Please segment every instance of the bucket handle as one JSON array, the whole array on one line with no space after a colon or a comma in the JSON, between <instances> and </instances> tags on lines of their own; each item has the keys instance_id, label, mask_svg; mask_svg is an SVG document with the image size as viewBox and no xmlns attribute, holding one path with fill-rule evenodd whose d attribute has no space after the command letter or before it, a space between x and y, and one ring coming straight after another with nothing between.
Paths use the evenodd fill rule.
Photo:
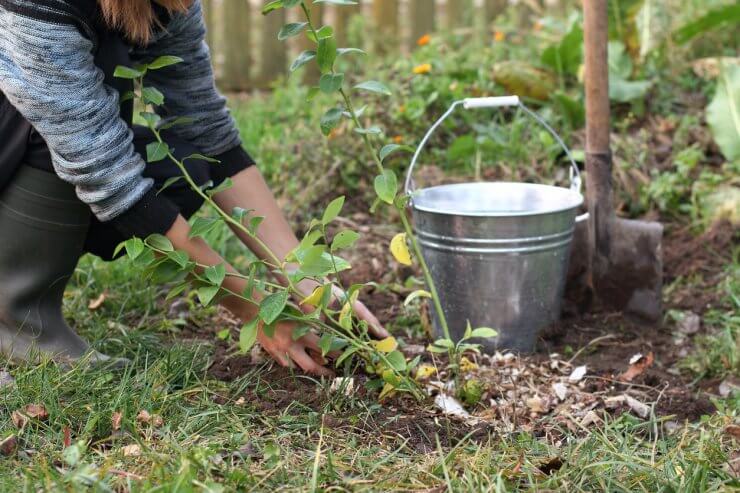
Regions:
<instances>
[{"instance_id":1,"label":"bucket handle","mask_svg":"<svg viewBox=\"0 0 740 493\"><path fill-rule=\"evenodd\" d=\"M571 164L569 172L570 189L580 193L582 184L580 172L570 151L561 138L550 125L538 115L523 104L517 95L509 96L470 98L454 101L447 111L434 123L423 137L412 158L405 180L404 189L407 195L414 190L413 171L422 150L433 133L442 123L457 107L462 105L464 109L491 108L517 106L545 128L555 139L565 152Z\"/></svg>"}]
</instances>

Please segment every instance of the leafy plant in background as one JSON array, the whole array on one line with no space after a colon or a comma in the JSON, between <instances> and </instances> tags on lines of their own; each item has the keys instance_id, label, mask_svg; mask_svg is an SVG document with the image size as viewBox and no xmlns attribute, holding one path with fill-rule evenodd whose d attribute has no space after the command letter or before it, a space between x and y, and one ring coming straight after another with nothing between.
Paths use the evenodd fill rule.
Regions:
<instances>
[{"instance_id":1,"label":"leafy plant in background","mask_svg":"<svg viewBox=\"0 0 740 493\"><path fill-rule=\"evenodd\" d=\"M344 291L338 279L338 273L351 267L336 253L352 246L360 236L356 231L342 230L331 239L327 236L327 226L339 216L345 197L339 197L327 205L320 219L313 219L299 245L283 259L277 257L256 235L262 218L238 207L229 213L220 208L213 199L213 195L232 187L230 179L215 187L210 183L200 186L193 180L184 163L188 158L217 162L202 154L193 154L181 160L176 158L162 136L163 131L173 126L190 123L187 118L163 119L153 110L164 103L164 96L157 88L145 85L144 77L148 71L155 70L181 62L178 57L162 56L147 64L134 67L117 67L114 76L134 80L136 89L123 97L141 99L146 109L138 113L157 139L146 147L147 162L153 163L168 159L179 168L181 175L166 181L164 188L182 179L217 213L217 217L197 217L192 224L190 237L202 237L222 222L250 236L268 254L269 260L256 260L250 264L248 276L227 271L224 264L210 266L200 265L191 260L185 252L176 250L166 237L154 234L145 239L133 238L119 245L116 254L123 249L136 266L143 268L154 282L173 284L166 299L174 298L192 287L201 305L208 306L221 296L233 296L259 307L259 317L244 324L240 332L239 344L242 351L247 352L255 342L260 325L266 335L271 336L277 322L291 321L299 324L293 335L296 340L314 328L322 333L319 344L324 356L331 352L341 352L336 361L337 366L348 363L353 354L377 370L382 379L377 382L386 386L386 393L392 390L406 391L421 399L424 395L409 374L419 359L409 363L398 349L393 337L378 342L370 339L366 322L357 320L353 313L352 306L364 285L357 284ZM319 286L300 303L317 307L313 313L306 314L290 300L291 295L305 297L296 284L305 279L312 279ZM383 200L395 199L393 177L382 175L376 185ZM247 286L240 294L224 287L224 281L229 275L247 280ZM286 285L260 280L259 275L264 269L286 280ZM335 310L329 304L336 290L341 291L341 309ZM359 87L375 91L380 86L365 83ZM285 267L290 263L298 264L298 270L292 273ZM322 84L335 87L337 80L335 76Z\"/></svg>"},{"instance_id":2,"label":"leafy plant in background","mask_svg":"<svg viewBox=\"0 0 740 493\"><path fill-rule=\"evenodd\" d=\"M706 119L716 142L726 159L731 161L740 159L740 65L721 65L716 91L712 100L706 109Z\"/></svg>"},{"instance_id":3,"label":"leafy plant in background","mask_svg":"<svg viewBox=\"0 0 740 493\"><path fill-rule=\"evenodd\" d=\"M326 111L320 121L321 131L327 136L346 119L354 126L353 131L360 136L372 160L377 173L374 180L375 200L370 210L382 205L393 206L399 214L404 230L393 238L390 245L391 251L398 262L405 265L411 265L412 261L407 242L411 244L416 259L420 266L429 290L428 295L431 299L444 335L444 340L451 340L448 324L433 280L410 223L407 208L410 197L405 193L399 191L397 177L393 170L384 166L383 162L392 153L403 150L410 151L408 147L393 143L377 148L373 141L381 136L382 131L377 125L366 126L359 120L365 108L356 109L345 85L347 81L347 74L338 71L336 62L339 57L351 54L365 54L358 48L342 48L337 46L334 30L330 25L316 26L312 18L310 10L305 0L272 0L261 11L266 15L278 9L298 8L303 13L304 21L289 23L283 26L278 33L278 39L283 40L304 33L306 37L316 45L315 49L302 51L291 65L291 72L311 62L316 64L321 74L317 85L310 89L309 97L320 92L337 95L340 103ZM354 84L350 90L386 96L392 95L390 90L384 83L374 80L368 80ZM314 0L314 3L327 3L339 6L356 4L355 0ZM384 376L385 383L392 386L396 384Z\"/></svg>"}]
</instances>

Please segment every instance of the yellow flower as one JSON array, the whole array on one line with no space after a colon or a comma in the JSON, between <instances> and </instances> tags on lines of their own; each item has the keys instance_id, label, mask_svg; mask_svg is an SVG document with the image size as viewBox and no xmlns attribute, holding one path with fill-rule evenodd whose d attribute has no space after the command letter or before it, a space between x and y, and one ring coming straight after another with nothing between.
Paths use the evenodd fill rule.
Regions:
<instances>
[{"instance_id":1,"label":"yellow flower","mask_svg":"<svg viewBox=\"0 0 740 493\"><path fill-rule=\"evenodd\" d=\"M397 144L401 144L403 141L403 136L399 135L397 135L392 138L393 142Z\"/></svg>"},{"instance_id":2,"label":"yellow flower","mask_svg":"<svg viewBox=\"0 0 740 493\"><path fill-rule=\"evenodd\" d=\"M506 35L504 32L500 31L495 31L494 34L494 41L499 42L505 40L506 36Z\"/></svg>"},{"instance_id":3,"label":"yellow flower","mask_svg":"<svg viewBox=\"0 0 740 493\"><path fill-rule=\"evenodd\" d=\"M536 20L533 26L534 31L539 31L543 28L543 24L538 20L537 22Z\"/></svg>"},{"instance_id":4,"label":"yellow flower","mask_svg":"<svg viewBox=\"0 0 740 493\"><path fill-rule=\"evenodd\" d=\"M404 113L406 109L405 105L400 105L398 109L399 113Z\"/></svg>"},{"instance_id":5,"label":"yellow flower","mask_svg":"<svg viewBox=\"0 0 740 493\"><path fill-rule=\"evenodd\" d=\"M420 46L424 46L430 43L431 38L430 34L424 34L424 35L420 37L417 41L417 45Z\"/></svg>"},{"instance_id":6,"label":"yellow flower","mask_svg":"<svg viewBox=\"0 0 740 493\"><path fill-rule=\"evenodd\" d=\"M413 68L413 73L418 75L419 74L426 74L430 72L431 70L431 64L427 63L424 63Z\"/></svg>"}]
</instances>

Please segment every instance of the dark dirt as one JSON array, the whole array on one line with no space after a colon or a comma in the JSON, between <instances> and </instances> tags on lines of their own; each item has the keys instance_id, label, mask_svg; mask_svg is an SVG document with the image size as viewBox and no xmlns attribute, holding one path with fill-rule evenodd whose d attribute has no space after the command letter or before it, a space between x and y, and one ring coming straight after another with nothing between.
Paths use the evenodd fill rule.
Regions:
<instances>
[{"instance_id":1,"label":"dark dirt","mask_svg":"<svg viewBox=\"0 0 740 493\"><path fill-rule=\"evenodd\" d=\"M314 380L291 371L265 363L265 357L235 354L234 343L216 339L214 334L225 327L232 327L232 341L238 340L238 323L223 311L211 330L185 331L184 335L200 339L207 337L216 344L208 374L214 378L228 382L259 369L259 382L250 387L243 396L248 404L269 415L290 412L300 413L303 406L325 414L325 425L338 430L344 429L386 439L407 440L407 446L424 453L436 450L435 436L439 436L442 446L452 446L466 436L477 443L492 439L496 432L486 425L471 427L441 415L428 403L419 404L409 399L392 399L374 412L326 408L334 400L320 391ZM672 416L675 421L693 421L716 410L700 386L693 386L689 378L683 376L674 368L681 356L668 327L642 325L626 319L621 314L597 309L579 316L575 310L544 333L533 361L555 352L566 358L575 355L574 364L587 365L590 377L587 390L597 392L609 387L626 388L628 384L617 382L616 377L627 369L631 357L637 353L654 352L655 363L631 383L648 388L657 401L655 411L659 416ZM737 239L730 226L719 224L700 237L693 237L686 228L670 228L664 239L664 262L666 286L679 278L691 278L692 282L672 292L665 307L693 311L698 314L721 303L713 289L720 274L729 261L731 246ZM406 269L400 270L389 258L385 239L391 238L386 232L372 231L350 259L354 267L342 277L349 283L377 280L404 279L413 273ZM385 324L400 315L405 293L371 287L363 291L362 299ZM376 398L367 394L363 384L364 375L355 375L357 396L373 404ZM629 412L626 407L614 409L614 413ZM360 222L367 219L358 215L356 219ZM302 405L289 408L294 402Z\"/></svg>"}]
</instances>

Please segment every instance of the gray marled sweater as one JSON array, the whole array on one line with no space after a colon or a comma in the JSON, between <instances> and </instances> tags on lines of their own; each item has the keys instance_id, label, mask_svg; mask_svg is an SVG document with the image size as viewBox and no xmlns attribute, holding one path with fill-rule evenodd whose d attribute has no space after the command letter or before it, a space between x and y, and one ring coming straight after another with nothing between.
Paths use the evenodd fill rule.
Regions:
<instances>
[{"instance_id":1,"label":"gray marled sweater","mask_svg":"<svg viewBox=\"0 0 740 493\"><path fill-rule=\"evenodd\" d=\"M131 129L121 117L117 92L105 84L103 73L94 63L93 42L84 7L89 8L90 2L67 0L0 0L0 90L11 104L30 122L47 143L55 170L62 179L74 185L81 200L89 205L96 216L104 222L115 218L131 208L150 192L152 181L141 176L145 163L140 155L134 152ZM240 146L238 132L227 110L224 98L216 91L208 49L204 41L205 32L200 2L196 0L187 15L174 15L148 46L131 51L132 60L150 60L160 55L180 56L185 62L147 74L147 82L164 92L167 116L187 116L195 119L192 124L175 126L172 130L206 154L218 155Z\"/></svg>"}]
</instances>

